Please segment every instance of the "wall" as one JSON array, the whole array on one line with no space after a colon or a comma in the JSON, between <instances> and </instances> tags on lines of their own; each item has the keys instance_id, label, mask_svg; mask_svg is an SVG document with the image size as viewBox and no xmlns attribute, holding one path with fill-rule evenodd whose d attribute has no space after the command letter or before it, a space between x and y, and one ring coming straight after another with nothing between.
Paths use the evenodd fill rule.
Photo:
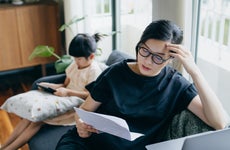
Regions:
<instances>
[{"instance_id":1,"label":"wall","mask_svg":"<svg viewBox=\"0 0 230 150\"><path fill-rule=\"evenodd\" d=\"M183 0L153 0L153 7L152 18L153 20L164 19L170 20L172 21L181 27L184 31L188 31L190 32L192 30L186 30L185 27L185 7L186 2ZM181 65L181 63L174 59L172 66L182 73L187 77L187 74L182 71L184 71ZM188 35L189 39L184 39L184 43L186 41L191 41L189 36ZM190 43L186 43L188 42L185 43L186 47L190 47ZM190 22L192 20L186 20L186 22ZM189 33L188 33L189 35L191 34Z\"/></svg>"},{"instance_id":2,"label":"wall","mask_svg":"<svg viewBox=\"0 0 230 150\"><path fill-rule=\"evenodd\" d=\"M197 62L202 73L203 73L212 89L214 90L217 95L220 99L224 107L230 116L230 91L229 93L230 86L230 82L229 78L230 76L230 72L214 64L210 63L203 59L199 58L198 58ZM222 80L225 79L227 80Z\"/></svg>"},{"instance_id":3,"label":"wall","mask_svg":"<svg viewBox=\"0 0 230 150\"><path fill-rule=\"evenodd\" d=\"M185 12L184 14L185 1L183 0L153 0L153 20L162 19L167 19L172 20L177 24L183 28L184 26L184 18Z\"/></svg>"}]
</instances>

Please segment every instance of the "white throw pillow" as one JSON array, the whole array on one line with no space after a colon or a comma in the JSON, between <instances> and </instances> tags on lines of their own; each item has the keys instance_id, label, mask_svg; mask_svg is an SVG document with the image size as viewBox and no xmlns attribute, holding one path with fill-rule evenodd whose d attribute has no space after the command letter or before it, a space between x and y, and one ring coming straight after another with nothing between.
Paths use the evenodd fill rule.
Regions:
<instances>
[{"instance_id":1,"label":"white throw pillow","mask_svg":"<svg viewBox=\"0 0 230 150\"><path fill-rule=\"evenodd\" d=\"M0 108L10 113L13 113L21 117L29 120L35 122L42 121L46 119L52 118L61 114L63 114L69 110L73 109L73 107L78 107L83 101L84 100L80 98L75 96L66 97L62 97L56 96L55 95L40 91L36 90L32 90L24 93L13 96L7 99L3 105Z\"/></svg>"}]
</instances>

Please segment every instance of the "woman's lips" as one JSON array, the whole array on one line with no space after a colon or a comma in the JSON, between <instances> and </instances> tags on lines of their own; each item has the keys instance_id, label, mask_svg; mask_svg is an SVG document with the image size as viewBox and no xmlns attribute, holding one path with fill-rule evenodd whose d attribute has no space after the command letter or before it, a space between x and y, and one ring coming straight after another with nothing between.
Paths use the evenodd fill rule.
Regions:
<instances>
[{"instance_id":1,"label":"woman's lips","mask_svg":"<svg viewBox=\"0 0 230 150\"><path fill-rule=\"evenodd\" d=\"M142 66L143 70L147 71L151 70L151 69L143 65Z\"/></svg>"}]
</instances>

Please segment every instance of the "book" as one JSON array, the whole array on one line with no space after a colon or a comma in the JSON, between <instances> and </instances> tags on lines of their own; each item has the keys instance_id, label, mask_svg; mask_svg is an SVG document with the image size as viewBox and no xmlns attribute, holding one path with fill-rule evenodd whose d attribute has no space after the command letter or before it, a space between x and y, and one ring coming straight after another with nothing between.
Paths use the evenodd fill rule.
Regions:
<instances>
[{"instance_id":1,"label":"book","mask_svg":"<svg viewBox=\"0 0 230 150\"><path fill-rule=\"evenodd\" d=\"M101 132L109 133L109 134L117 136L123 138L127 140L132 141L141 136L145 136L144 135L140 133L130 132L127 122L123 119L118 117L92 112L86 111L82 109L74 107L75 111L82 121L96 129Z\"/></svg>"}]
</instances>

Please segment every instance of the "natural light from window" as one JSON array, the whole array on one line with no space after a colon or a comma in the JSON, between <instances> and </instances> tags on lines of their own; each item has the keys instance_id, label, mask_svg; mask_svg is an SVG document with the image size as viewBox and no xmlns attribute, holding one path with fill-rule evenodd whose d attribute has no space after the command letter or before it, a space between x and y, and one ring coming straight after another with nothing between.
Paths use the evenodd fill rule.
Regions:
<instances>
[{"instance_id":1,"label":"natural light from window","mask_svg":"<svg viewBox=\"0 0 230 150\"><path fill-rule=\"evenodd\" d=\"M121 25L121 33L120 44L121 42L120 48L125 51L131 54L135 55L135 47L140 38L141 35L146 26L152 21L152 1L150 0L121 0L121 5L120 3L121 9L120 13Z\"/></svg>"},{"instance_id":2,"label":"natural light from window","mask_svg":"<svg viewBox=\"0 0 230 150\"><path fill-rule=\"evenodd\" d=\"M206 78L219 97L230 114L230 91L229 93L230 85L230 27L230 0L201 0L200 21L198 48L197 59L197 63L201 70L204 74Z\"/></svg>"}]
</instances>

